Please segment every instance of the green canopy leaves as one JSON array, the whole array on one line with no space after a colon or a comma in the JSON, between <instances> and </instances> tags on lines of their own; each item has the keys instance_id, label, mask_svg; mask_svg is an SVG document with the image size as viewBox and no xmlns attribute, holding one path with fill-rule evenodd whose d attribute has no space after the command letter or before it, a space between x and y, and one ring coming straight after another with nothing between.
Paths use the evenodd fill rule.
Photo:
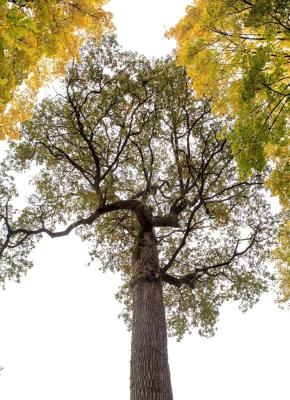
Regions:
<instances>
[{"instance_id":1,"label":"green canopy leaves","mask_svg":"<svg viewBox=\"0 0 290 400\"><path fill-rule=\"evenodd\" d=\"M107 37L99 47L92 39L82 48L80 62L71 63L58 95L44 100L38 107L33 118L22 126L20 140L12 143L8 157L3 164L3 170L21 173L29 171L34 174L30 187L31 193L26 206L21 210L12 214L6 181L1 183L1 254L2 260L1 281L12 277L18 271L14 264L22 264L25 273L27 256L35 239L44 234L54 237L68 235L74 228L82 238L90 243L92 258L102 259L103 268L120 271L125 281L118 297L125 302L124 317L130 316L130 258L142 241L142 228L154 228L160 256L160 277L164 283L164 293L170 330L180 338L186 330L198 326L202 334L212 334L220 305L228 299L239 300L243 308L251 307L272 279L265 265L274 232L274 222L263 194L263 178L260 174L240 181L229 144L222 136L223 123L212 116L209 101L195 99L190 81L183 68L175 67L175 60L170 58L150 61L133 53L121 51L113 37ZM14 253L18 255L12 263Z\"/></svg>"}]
</instances>

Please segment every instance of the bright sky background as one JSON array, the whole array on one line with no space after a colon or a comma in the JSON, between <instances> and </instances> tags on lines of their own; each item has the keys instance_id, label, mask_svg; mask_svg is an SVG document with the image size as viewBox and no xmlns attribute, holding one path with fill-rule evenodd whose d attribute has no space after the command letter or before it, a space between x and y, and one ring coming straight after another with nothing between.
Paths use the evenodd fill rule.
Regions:
<instances>
[{"instance_id":1,"label":"bright sky background","mask_svg":"<svg viewBox=\"0 0 290 400\"><path fill-rule=\"evenodd\" d=\"M34 267L19 285L10 283L5 291L0 292L0 364L4 369L0 378L0 400L129 400L129 374L130 336L121 320L117 318L121 306L113 299L119 283L118 276L110 273L104 274L98 271L99 265L86 266L88 255L86 247L75 235L66 238L56 239L44 239L33 253ZM289 400L289 363L290 313L278 309L270 295L265 295L256 307L244 315L233 304L222 307L218 332L213 339L200 338L196 331L179 343L169 339L169 355L175 400ZM159 56L168 53L174 44L163 38L163 33L181 17L189 0L112 0L109 7L113 13L119 41L127 49L135 50L148 56Z\"/></svg>"}]
</instances>

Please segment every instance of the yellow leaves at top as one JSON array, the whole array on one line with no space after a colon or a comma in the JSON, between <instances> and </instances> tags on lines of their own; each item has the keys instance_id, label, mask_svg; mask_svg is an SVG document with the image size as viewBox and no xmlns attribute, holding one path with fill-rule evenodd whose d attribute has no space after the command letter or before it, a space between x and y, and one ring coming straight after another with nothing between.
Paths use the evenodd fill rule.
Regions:
<instances>
[{"instance_id":1,"label":"yellow leaves at top","mask_svg":"<svg viewBox=\"0 0 290 400\"><path fill-rule=\"evenodd\" d=\"M110 13L104 11L103 7L108 0L38 0L37 2L27 1L12 2L8 0L0 2L0 84L1 88L0 95L0 138L7 136L17 137L17 124L31 115L37 92L42 85L53 77L63 74L65 67L70 59L77 57L80 46L87 35L93 35L98 38L103 34L104 30L112 28ZM21 83L25 84L20 90Z\"/></svg>"},{"instance_id":2,"label":"yellow leaves at top","mask_svg":"<svg viewBox=\"0 0 290 400\"><path fill-rule=\"evenodd\" d=\"M261 52L257 53L257 49L267 49L271 56L267 63L267 73L273 72L279 64L286 74L290 67L287 58L290 45L290 38L287 29L275 24L276 15L265 20L266 0L247 2L240 0L198 0L191 6L187 7L186 15L169 31L168 36L174 37L177 41L177 52L179 64L186 66L190 75L194 80L193 85L197 93L201 93L201 86L205 85L205 93L208 86L212 87L211 94L218 96L231 89L232 84L236 81L242 81L245 70L249 67L250 60L256 55L262 59L266 55ZM209 77L207 81L203 76L206 72ZM258 18L252 23L253 16Z\"/></svg>"},{"instance_id":3,"label":"yellow leaves at top","mask_svg":"<svg viewBox=\"0 0 290 400\"><path fill-rule=\"evenodd\" d=\"M230 106L231 104L231 109L233 113L237 113L239 109L240 105L240 95L242 87L242 85L241 81L237 80L231 84L231 85L228 91L228 97Z\"/></svg>"},{"instance_id":4,"label":"yellow leaves at top","mask_svg":"<svg viewBox=\"0 0 290 400\"><path fill-rule=\"evenodd\" d=\"M218 93L218 83L217 78L219 70L215 58L209 58L209 50L207 49L202 52L197 54L195 60L195 67L193 68L192 66L189 68L193 82L194 82L195 90L198 97L209 96L213 93ZM202 70L202 73L199 72Z\"/></svg>"},{"instance_id":5,"label":"yellow leaves at top","mask_svg":"<svg viewBox=\"0 0 290 400\"><path fill-rule=\"evenodd\" d=\"M290 74L289 51L290 46L289 19L290 5L285 2L262 0L196 0L193 4L187 7L186 14L167 34L177 40L177 63L186 67L197 97L207 96L213 99L213 111L221 116L228 114L235 123L231 139L234 152L239 153L238 162L242 173L249 173L254 169L261 170L268 159L272 160L276 168L269 184L275 194L279 193L282 202L285 203L288 174L286 172L289 165L282 153L289 128L290 97ZM268 151L272 145L276 148L281 147L280 153Z\"/></svg>"},{"instance_id":6,"label":"yellow leaves at top","mask_svg":"<svg viewBox=\"0 0 290 400\"><path fill-rule=\"evenodd\" d=\"M219 32L215 32L215 30L223 30L221 21L221 17L225 12L225 2L221 0L197 0L194 5L187 8L187 14L175 27L171 29L168 35L173 36L177 39L178 49L178 63L187 67L188 72L193 81L194 88L198 97L205 96L214 97L217 103L214 107L218 113L226 113L228 110L224 103L224 85L230 86L228 78L231 71L231 65L227 61L232 55L231 51L226 48L224 52L219 51L223 40Z\"/></svg>"},{"instance_id":7,"label":"yellow leaves at top","mask_svg":"<svg viewBox=\"0 0 290 400\"><path fill-rule=\"evenodd\" d=\"M169 31L168 35L176 38L178 47L178 62L188 68L191 77L204 75L204 69L202 63L211 63L211 67L213 68L215 77L219 74L219 79L223 79L223 74L225 70L229 70L233 55L230 43L231 37L237 29L237 25L229 15L226 18L226 28L224 25L224 17L228 11L224 0L197 0L194 5L187 8L187 14L176 26ZM218 84L216 81L213 88L214 93ZM196 90L197 81L195 80L193 84Z\"/></svg>"},{"instance_id":8,"label":"yellow leaves at top","mask_svg":"<svg viewBox=\"0 0 290 400\"><path fill-rule=\"evenodd\" d=\"M29 85L14 93L14 95L12 99L9 103L5 111L1 114L0 119L0 138L5 138L3 137L8 136L13 139L19 139L19 124L20 124L28 120L32 117L33 111L39 88L42 86L42 80L39 76L38 79L29 81Z\"/></svg>"}]
</instances>

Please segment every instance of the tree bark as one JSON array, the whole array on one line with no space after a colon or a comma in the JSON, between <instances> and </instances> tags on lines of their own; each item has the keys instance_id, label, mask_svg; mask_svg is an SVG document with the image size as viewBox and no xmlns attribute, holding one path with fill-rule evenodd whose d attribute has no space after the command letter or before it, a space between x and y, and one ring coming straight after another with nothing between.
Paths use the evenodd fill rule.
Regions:
<instances>
[{"instance_id":1,"label":"tree bark","mask_svg":"<svg viewBox=\"0 0 290 400\"><path fill-rule=\"evenodd\" d=\"M162 282L160 278L158 255L156 243L153 231L143 233L134 251L132 265L132 272L133 276L131 285L133 300L133 316L132 331L131 354L130 400L173 400L168 360L167 343L167 334L165 312L162 291Z\"/></svg>"}]
</instances>

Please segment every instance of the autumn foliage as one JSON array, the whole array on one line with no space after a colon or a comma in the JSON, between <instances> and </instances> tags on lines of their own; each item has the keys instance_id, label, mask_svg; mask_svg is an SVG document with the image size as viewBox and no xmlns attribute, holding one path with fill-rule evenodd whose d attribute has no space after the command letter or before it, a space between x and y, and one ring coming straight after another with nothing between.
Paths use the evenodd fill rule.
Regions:
<instances>
[{"instance_id":1,"label":"autumn foliage","mask_svg":"<svg viewBox=\"0 0 290 400\"><path fill-rule=\"evenodd\" d=\"M57 0L40 0L36 1L24 0L0 0L0 138L7 136L14 137L18 135L18 123L29 118L34 100L39 88L51 77L63 73L64 67L71 58L77 56L80 45L83 41L86 34L92 34L99 38L105 29L111 26L110 15L102 9L107 0L73 0L69 1ZM21 91L17 90L22 83L26 83Z\"/></svg>"},{"instance_id":2,"label":"autumn foliage","mask_svg":"<svg viewBox=\"0 0 290 400\"><path fill-rule=\"evenodd\" d=\"M287 133L289 129L290 70L289 55L290 37L289 14L289 2L281 0L197 0L194 4L188 7L186 15L169 33L177 39L178 47L177 51L179 64L184 65L192 79L196 95L214 97L214 111L220 115L229 115L233 118L229 136L232 143L232 148L238 162L240 170L243 174L249 174L253 169L261 171L269 159L275 166L272 177L268 184L272 187L273 193L279 195L282 203L286 204L289 197L289 162L289 137Z\"/></svg>"},{"instance_id":3,"label":"autumn foliage","mask_svg":"<svg viewBox=\"0 0 290 400\"><path fill-rule=\"evenodd\" d=\"M213 97L215 113L221 116L231 116L231 122L225 134L231 142L233 152L238 163L241 176L248 176L253 170L260 171L266 168L272 171L266 184L274 195L278 195L286 214L289 207L289 140L290 58L289 54L290 40L290 27L289 23L290 3L286 0L197 0L194 4L188 7L185 17L168 33L177 39L178 64L185 66L191 78L196 95ZM280 245L275 254L281 275L282 299L290 299L289 256L289 226L286 215L281 228Z\"/></svg>"}]
</instances>

